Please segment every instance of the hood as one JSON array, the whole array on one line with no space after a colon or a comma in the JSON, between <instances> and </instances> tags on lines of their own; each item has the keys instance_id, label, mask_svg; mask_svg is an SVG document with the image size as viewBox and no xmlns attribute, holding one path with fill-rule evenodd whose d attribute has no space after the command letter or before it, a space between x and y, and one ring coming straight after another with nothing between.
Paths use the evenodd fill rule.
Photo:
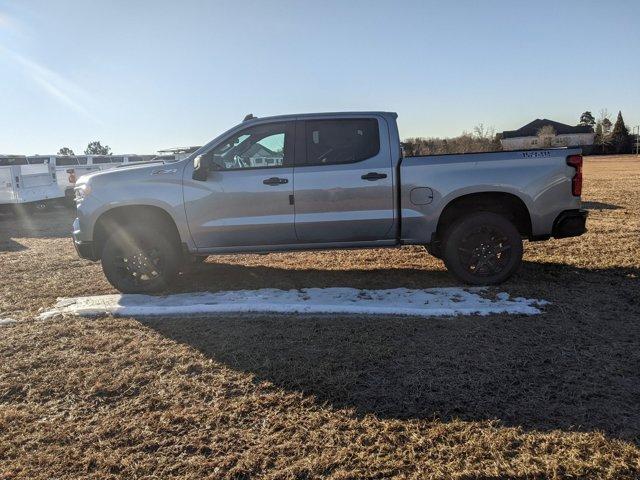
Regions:
<instances>
[{"instance_id":1,"label":"hood","mask_svg":"<svg viewBox=\"0 0 640 480\"><path fill-rule=\"evenodd\" d=\"M168 164L155 163L150 165L146 164L139 164L120 167L85 174L78 178L76 185L86 184L90 182L93 186L98 185L108 184L112 182L119 182L146 179L153 175L157 175L161 172L165 172L168 174L179 174L184 167L183 162L177 162Z\"/></svg>"}]
</instances>

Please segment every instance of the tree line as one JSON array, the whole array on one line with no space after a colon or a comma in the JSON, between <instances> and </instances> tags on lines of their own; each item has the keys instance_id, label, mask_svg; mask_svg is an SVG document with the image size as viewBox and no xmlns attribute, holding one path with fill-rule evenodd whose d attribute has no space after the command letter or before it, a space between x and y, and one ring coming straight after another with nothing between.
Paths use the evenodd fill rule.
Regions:
<instances>
[{"instance_id":1,"label":"tree line","mask_svg":"<svg viewBox=\"0 0 640 480\"><path fill-rule=\"evenodd\" d=\"M404 140L403 145L404 155L409 156L433 155L457 153L487 152L503 150L500 143L501 134L497 134L494 127L486 127L482 123L473 128L472 132L464 131L460 136L448 138L428 137L411 137Z\"/></svg>"},{"instance_id":2,"label":"tree line","mask_svg":"<svg viewBox=\"0 0 640 480\"><path fill-rule=\"evenodd\" d=\"M464 131L461 135L449 138L429 137L411 137L404 140L403 145L404 155L411 156L463 153L501 151L501 133L496 133L494 127L486 127L482 124L478 124L471 133ZM578 125L592 127L595 132L594 146L591 154L617 154L632 153L632 137L619 110L615 124L611 120L611 114L604 108L596 119L590 111L586 111L580 116ZM553 146L553 140L556 135L555 129L550 125L546 125L538 130L539 146L545 148Z\"/></svg>"},{"instance_id":3,"label":"tree line","mask_svg":"<svg viewBox=\"0 0 640 480\"><path fill-rule=\"evenodd\" d=\"M597 119L588 110L581 115L579 125L593 127L595 132L594 148L592 153L597 154L617 154L632 153L632 138L625 124L621 111L618 112L615 124L611 122L611 115L606 109L602 109Z\"/></svg>"},{"instance_id":4,"label":"tree line","mask_svg":"<svg viewBox=\"0 0 640 480\"><path fill-rule=\"evenodd\" d=\"M102 145L100 141L90 141L84 151L84 155L112 155L111 148L107 145ZM74 156L75 154L71 148L67 147L61 147L56 155L69 156Z\"/></svg>"}]
</instances>

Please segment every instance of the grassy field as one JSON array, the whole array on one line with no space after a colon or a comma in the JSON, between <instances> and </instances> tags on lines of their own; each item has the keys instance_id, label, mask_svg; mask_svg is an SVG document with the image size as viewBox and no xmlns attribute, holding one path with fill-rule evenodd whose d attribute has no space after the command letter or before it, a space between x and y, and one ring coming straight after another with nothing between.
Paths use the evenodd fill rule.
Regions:
<instances>
[{"instance_id":1,"label":"grassy field","mask_svg":"<svg viewBox=\"0 0 640 480\"><path fill-rule=\"evenodd\" d=\"M640 157L591 158L586 161L584 204L590 209L589 232L581 237L525 245L525 264L516 276L500 288L514 295L550 300L544 315L434 318L238 315L202 319L60 318L44 322L33 320L39 309L51 306L57 297L112 292L98 265L78 259L68 236L72 215L64 209L24 220L4 216L0 221L0 317L18 318L18 323L0 327L0 478L320 478L640 478ZM179 291L274 287L350 286L373 288L455 286L440 262L417 248L398 249L212 257L174 288Z\"/></svg>"}]
</instances>

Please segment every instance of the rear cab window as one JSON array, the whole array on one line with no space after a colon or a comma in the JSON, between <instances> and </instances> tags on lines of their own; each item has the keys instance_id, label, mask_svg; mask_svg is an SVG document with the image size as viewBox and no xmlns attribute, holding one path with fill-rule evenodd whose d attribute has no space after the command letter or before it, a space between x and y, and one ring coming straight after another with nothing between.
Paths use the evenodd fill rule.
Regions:
<instances>
[{"instance_id":1,"label":"rear cab window","mask_svg":"<svg viewBox=\"0 0 640 480\"><path fill-rule=\"evenodd\" d=\"M342 119L310 120L304 122L305 126L303 130L305 139L304 157L299 159L301 165L320 165L343 164L359 162L375 156L380 152L380 141L378 121L373 118L365 118L361 119Z\"/></svg>"}]
</instances>

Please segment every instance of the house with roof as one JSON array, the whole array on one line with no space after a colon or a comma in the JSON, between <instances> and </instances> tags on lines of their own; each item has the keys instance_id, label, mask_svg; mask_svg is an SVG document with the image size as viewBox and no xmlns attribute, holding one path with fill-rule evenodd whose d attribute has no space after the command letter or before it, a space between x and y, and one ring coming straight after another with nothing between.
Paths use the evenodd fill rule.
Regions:
<instances>
[{"instance_id":1,"label":"house with roof","mask_svg":"<svg viewBox=\"0 0 640 480\"><path fill-rule=\"evenodd\" d=\"M252 145L245 153L241 156L248 160L250 165L254 167L273 166L282 165L283 159L283 152L278 153L262 145L259 142Z\"/></svg>"},{"instance_id":2,"label":"house with roof","mask_svg":"<svg viewBox=\"0 0 640 480\"><path fill-rule=\"evenodd\" d=\"M501 143L503 150L511 150L532 149L554 147L582 147L584 153L589 153L593 145L595 138L595 134L592 126L572 126L546 119L537 119L516 130L502 132ZM543 128L548 126L552 128ZM543 135L539 135L542 131Z\"/></svg>"}]
</instances>

